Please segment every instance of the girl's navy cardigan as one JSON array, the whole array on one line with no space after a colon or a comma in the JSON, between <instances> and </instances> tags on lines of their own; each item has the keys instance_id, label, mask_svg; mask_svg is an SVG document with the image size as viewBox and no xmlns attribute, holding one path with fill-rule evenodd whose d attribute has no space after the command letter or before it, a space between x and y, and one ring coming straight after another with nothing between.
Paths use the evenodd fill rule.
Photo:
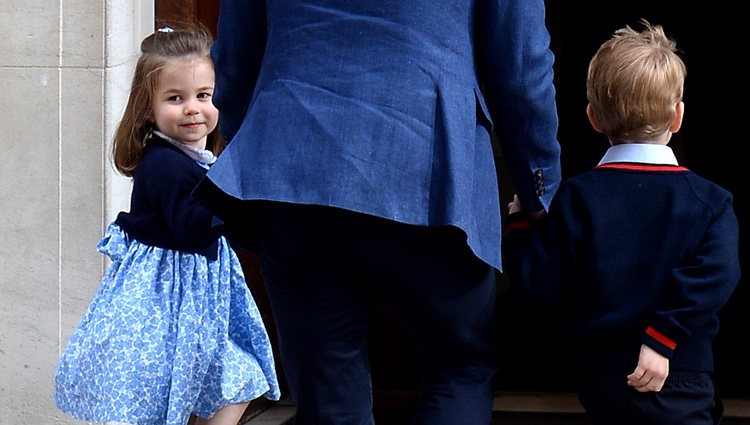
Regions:
<instances>
[{"instance_id":1,"label":"girl's navy cardigan","mask_svg":"<svg viewBox=\"0 0 750 425\"><path fill-rule=\"evenodd\" d=\"M670 370L713 371L712 342L719 329L718 311L725 305L739 281L738 224L732 205L733 197L728 191L680 166L637 163L607 163L566 180L558 190L545 217L535 224L526 213L511 214L508 218L503 241L504 265L512 286L530 302L547 306L561 306L565 312L566 326L580 367L587 370L632 372L637 364L641 342L670 359Z\"/></svg>"},{"instance_id":2,"label":"girl's navy cardigan","mask_svg":"<svg viewBox=\"0 0 750 425\"><path fill-rule=\"evenodd\" d=\"M147 140L142 160L135 171L129 212L120 212L115 222L131 237L146 245L204 255L213 261L217 258L219 234L212 228L213 217L209 211L195 200L190 193L205 174L207 170L176 147L155 136Z\"/></svg>"}]
</instances>

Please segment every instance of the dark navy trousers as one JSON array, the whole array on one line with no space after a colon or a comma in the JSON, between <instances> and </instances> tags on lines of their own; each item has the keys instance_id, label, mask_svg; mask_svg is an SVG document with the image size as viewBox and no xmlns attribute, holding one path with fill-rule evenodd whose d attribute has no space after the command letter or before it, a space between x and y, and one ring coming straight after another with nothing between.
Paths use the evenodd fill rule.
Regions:
<instances>
[{"instance_id":1,"label":"dark navy trousers","mask_svg":"<svg viewBox=\"0 0 750 425\"><path fill-rule=\"evenodd\" d=\"M601 373L584 375L580 385L579 397L591 425L719 425L723 416L723 405L717 395L712 377L709 373L670 371L661 392L639 392L626 384L626 373Z\"/></svg>"},{"instance_id":2,"label":"dark navy trousers","mask_svg":"<svg viewBox=\"0 0 750 425\"><path fill-rule=\"evenodd\" d=\"M369 296L377 296L410 329L418 347L417 357L422 378L422 393L414 425L487 425L491 420L493 395L492 379L497 367L496 292L493 268L477 259L467 246L464 234L453 226L429 227L409 225L330 207L263 202L256 209L262 269L277 329L283 370L297 409L295 425L373 425L371 384L368 354Z\"/></svg>"}]
</instances>

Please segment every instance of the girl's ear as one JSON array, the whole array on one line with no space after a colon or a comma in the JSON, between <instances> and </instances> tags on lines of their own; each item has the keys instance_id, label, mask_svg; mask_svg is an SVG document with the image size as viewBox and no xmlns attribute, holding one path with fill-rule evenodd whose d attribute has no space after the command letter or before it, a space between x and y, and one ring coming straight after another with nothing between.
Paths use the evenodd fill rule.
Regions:
<instances>
[{"instance_id":1,"label":"girl's ear","mask_svg":"<svg viewBox=\"0 0 750 425\"><path fill-rule=\"evenodd\" d=\"M595 130L600 133L604 133L604 132L595 115L592 108L590 103L588 103L586 109L586 113L590 123L594 129Z\"/></svg>"},{"instance_id":2,"label":"girl's ear","mask_svg":"<svg viewBox=\"0 0 750 425\"><path fill-rule=\"evenodd\" d=\"M674 118L671 124L668 129L672 133L678 132L681 127L682 121L683 121L684 111L685 106L683 101L681 101L675 105L675 111Z\"/></svg>"}]
</instances>

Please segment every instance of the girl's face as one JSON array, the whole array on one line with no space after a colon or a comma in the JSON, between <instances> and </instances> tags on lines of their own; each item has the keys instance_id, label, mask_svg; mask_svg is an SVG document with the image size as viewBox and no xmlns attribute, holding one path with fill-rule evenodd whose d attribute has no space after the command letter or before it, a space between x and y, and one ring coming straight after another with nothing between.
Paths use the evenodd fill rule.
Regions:
<instances>
[{"instance_id":1,"label":"girl's face","mask_svg":"<svg viewBox=\"0 0 750 425\"><path fill-rule=\"evenodd\" d=\"M218 119L218 111L212 102L212 98L214 87L214 68L208 59L191 59L189 60L171 60L159 73L156 92L153 97L152 109L153 113L153 120L157 129L168 136L196 148L205 149L207 135L215 129Z\"/></svg>"}]
</instances>

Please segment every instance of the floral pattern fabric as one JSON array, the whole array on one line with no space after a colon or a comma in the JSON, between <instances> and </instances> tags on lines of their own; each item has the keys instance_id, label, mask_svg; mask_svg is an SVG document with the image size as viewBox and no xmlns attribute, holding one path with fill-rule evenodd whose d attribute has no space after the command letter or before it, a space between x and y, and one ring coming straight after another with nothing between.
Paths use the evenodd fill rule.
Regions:
<instances>
[{"instance_id":1,"label":"floral pattern fabric","mask_svg":"<svg viewBox=\"0 0 750 425\"><path fill-rule=\"evenodd\" d=\"M128 237L118 225L112 223L96 248L111 258L112 262L84 316L73 333L57 365L55 376L55 402L61 410L81 420L102 422L113 421L139 425L186 425L192 413L207 419L224 405L245 402L262 396L277 401L280 395L271 345L259 311L246 284L239 260L224 238L220 238L218 260L210 261L204 256L145 245Z\"/></svg>"}]
</instances>

